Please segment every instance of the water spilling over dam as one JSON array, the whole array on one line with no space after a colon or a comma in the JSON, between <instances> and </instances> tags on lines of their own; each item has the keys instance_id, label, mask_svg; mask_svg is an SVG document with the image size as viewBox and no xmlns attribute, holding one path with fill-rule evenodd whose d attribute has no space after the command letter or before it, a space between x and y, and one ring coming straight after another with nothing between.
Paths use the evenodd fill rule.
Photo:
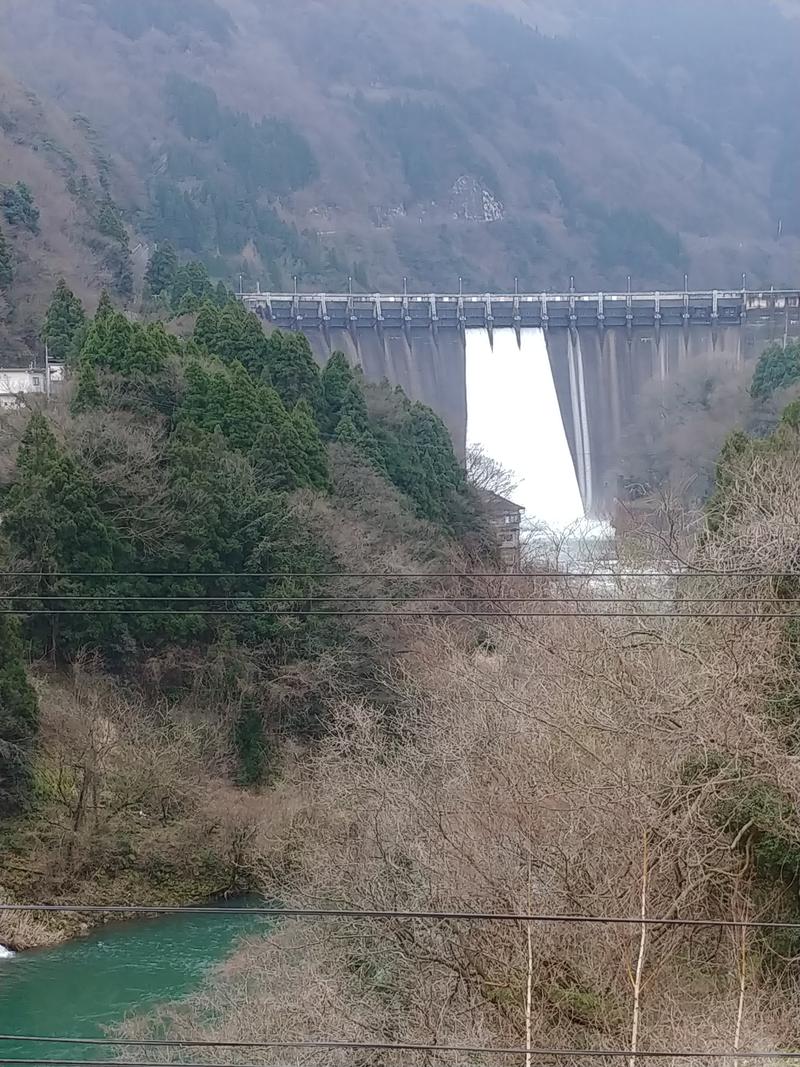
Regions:
<instances>
[{"instance_id":1,"label":"water spilling over dam","mask_svg":"<svg viewBox=\"0 0 800 1067\"><path fill-rule=\"evenodd\" d=\"M517 487L511 495L524 508L529 519L553 528L562 528L572 525L584 515L580 489L562 418L543 330L523 330L518 340L513 330L499 330L491 343L487 330L469 331L466 339L467 445L478 445L513 474Z\"/></svg>"},{"instance_id":2,"label":"water spilling over dam","mask_svg":"<svg viewBox=\"0 0 800 1067\"><path fill-rule=\"evenodd\" d=\"M372 380L390 380L413 398L431 406L448 426L457 450L463 454L468 438L486 437L490 420L498 428L496 442L481 440L485 448L515 471L524 466L526 487L544 479L566 440L583 507L588 515L600 518L610 515L621 492L620 461L625 435L632 426L645 389L652 383L667 383L688 366L710 360L725 368L756 359L768 343L800 336L800 290L755 292L744 289L737 291L658 293L496 295L433 294L422 296L243 293L242 300L271 327L304 331L320 364L339 349ZM561 418L561 431L543 413L544 398L554 389ZM553 374L549 383L541 373L543 345ZM543 470L537 475L531 456L535 456ZM545 506L540 495L533 515Z\"/></svg>"}]
</instances>

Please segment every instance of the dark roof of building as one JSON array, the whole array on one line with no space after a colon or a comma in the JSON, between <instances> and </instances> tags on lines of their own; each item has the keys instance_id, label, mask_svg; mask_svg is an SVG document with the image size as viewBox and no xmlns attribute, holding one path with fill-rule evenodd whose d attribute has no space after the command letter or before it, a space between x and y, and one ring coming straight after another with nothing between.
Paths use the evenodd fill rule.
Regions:
<instances>
[{"instance_id":1,"label":"dark roof of building","mask_svg":"<svg viewBox=\"0 0 800 1067\"><path fill-rule=\"evenodd\" d=\"M489 511L499 514L505 514L516 511L521 513L525 510L522 506L490 490L480 490L481 498Z\"/></svg>"}]
</instances>

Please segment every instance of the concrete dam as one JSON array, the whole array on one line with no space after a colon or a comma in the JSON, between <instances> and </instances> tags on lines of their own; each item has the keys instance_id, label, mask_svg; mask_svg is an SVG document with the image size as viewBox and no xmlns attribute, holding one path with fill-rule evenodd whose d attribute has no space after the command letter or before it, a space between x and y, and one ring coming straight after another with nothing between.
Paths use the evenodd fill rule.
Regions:
<instances>
[{"instance_id":1,"label":"concrete dam","mask_svg":"<svg viewBox=\"0 0 800 1067\"><path fill-rule=\"evenodd\" d=\"M459 452L465 451L470 410L466 367L480 362L483 378L471 405L486 401L485 391L491 384L492 362L507 362L511 343L522 357L519 382L493 398L515 424L518 440L535 442L534 395L519 397L519 390L553 389L585 514L599 519L610 515L620 491L620 461L626 432L633 424L642 392L654 382L666 383L686 366L710 360L732 367L757 358L767 344L800 336L800 291L751 291L746 288L738 291L527 294L486 295L444 294L416 295L241 294L242 301L272 327L305 332L321 365L338 349L371 380L400 385L409 396L432 407L447 424ZM524 374L529 354L534 360L537 347L546 346L552 384L543 377Z\"/></svg>"}]
</instances>

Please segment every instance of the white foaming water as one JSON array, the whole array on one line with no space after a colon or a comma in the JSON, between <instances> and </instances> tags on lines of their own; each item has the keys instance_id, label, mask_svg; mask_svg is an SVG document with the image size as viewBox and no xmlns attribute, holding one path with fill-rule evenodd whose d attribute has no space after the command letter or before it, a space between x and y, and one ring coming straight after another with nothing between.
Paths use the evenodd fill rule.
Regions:
<instances>
[{"instance_id":1,"label":"white foaming water","mask_svg":"<svg viewBox=\"0 0 800 1067\"><path fill-rule=\"evenodd\" d=\"M11 950L0 944L0 959L9 959L14 957L15 953Z\"/></svg>"},{"instance_id":2,"label":"white foaming water","mask_svg":"<svg viewBox=\"0 0 800 1067\"><path fill-rule=\"evenodd\" d=\"M495 331L493 349L486 330L468 330L466 336L467 405L467 439L469 445L481 445L489 455L514 473L518 486L512 495L516 503L525 508L527 520L554 530L564 530L584 522L584 511L578 483L560 410L543 330L522 330L520 346L513 330Z\"/></svg>"}]
</instances>

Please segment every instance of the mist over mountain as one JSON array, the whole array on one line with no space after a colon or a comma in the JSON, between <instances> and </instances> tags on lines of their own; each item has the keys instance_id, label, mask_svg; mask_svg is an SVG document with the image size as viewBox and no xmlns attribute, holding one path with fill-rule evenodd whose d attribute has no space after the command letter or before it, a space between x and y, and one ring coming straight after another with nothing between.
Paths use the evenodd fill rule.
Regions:
<instances>
[{"instance_id":1,"label":"mist over mountain","mask_svg":"<svg viewBox=\"0 0 800 1067\"><path fill-rule=\"evenodd\" d=\"M789 284L800 245L800 119L775 99L794 99L800 78L794 61L800 37L795 5L724 0L623 3L619 0L421 3L294 0L80 0L5 0L0 37L0 75L27 102L25 117L6 89L0 103L3 187L25 179L44 215L40 245L9 223L9 239L47 293L59 273L81 290L103 276L126 296L152 243L169 238L183 256L203 259L214 275L271 288L326 288L397 289L405 276L413 289L506 289L517 279L527 291L565 286L573 273L580 288L635 286L680 287L687 272L694 287L739 286L745 270L754 285ZM91 235L103 206L120 216L134 258L123 265ZM54 243L64 250L55 262L49 252Z\"/></svg>"}]
</instances>

